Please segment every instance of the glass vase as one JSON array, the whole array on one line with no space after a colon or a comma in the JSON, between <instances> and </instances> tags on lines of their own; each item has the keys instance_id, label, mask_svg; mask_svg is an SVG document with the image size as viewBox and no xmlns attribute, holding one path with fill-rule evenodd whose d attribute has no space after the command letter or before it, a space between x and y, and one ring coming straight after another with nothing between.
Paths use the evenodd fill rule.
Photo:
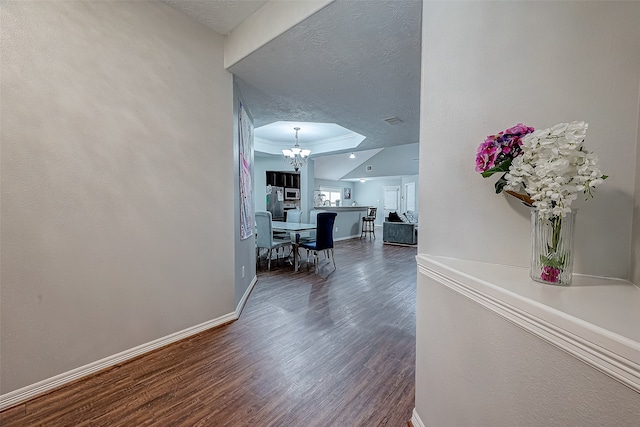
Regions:
<instances>
[{"instance_id":1,"label":"glass vase","mask_svg":"<svg viewBox=\"0 0 640 427\"><path fill-rule=\"evenodd\" d=\"M543 283L557 285L570 285L572 280L573 260L573 237L577 210L573 209L563 217L557 216L549 218L541 218L537 209L531 209L532 248L531 255L531 267L530 276L533 280Z\"/></svg>"}]
</instances>

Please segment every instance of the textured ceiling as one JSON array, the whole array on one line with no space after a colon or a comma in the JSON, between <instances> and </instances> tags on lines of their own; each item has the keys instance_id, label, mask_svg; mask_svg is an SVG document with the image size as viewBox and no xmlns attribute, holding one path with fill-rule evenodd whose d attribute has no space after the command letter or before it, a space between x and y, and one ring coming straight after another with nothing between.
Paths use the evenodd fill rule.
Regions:
<instances>
[{"instance_id":1,"label":"textured ceiling","mask_svg":"<svg viewBox=\"0 0 640 427\"><path fill-rule=\"evenodd\" d=\"M367 137L356 150L363 150L415 143L419 140L420 63L421 47L421 0L337 0L229 68L236 76L242 94L254 118L256 127L278 121L295 121L335 123ZM382 119L397 116L403 122L391 126Z\"/></svg>"},{"instance_id":2,"label":"textured ceiling","mask_svg":"<svg viewBox=\"0 0 640 427\"><path fill-rule=\"evenodd\" d=\"M256 128L254 132L254 150L277 155L282 155L282 150L291 148L296 140L295 126L299 128L298 141L301 148L310 150L314 157L323 153L333 152L347 147L351 149L356 149L365 137L333 123L300 122L279 121Z\"/></svg>"},{"instance_id":3,"label":"textured ceiling","mask_svg":"<svg viewBox=\"0 0 640 427\"><path fill-rule=\"evenodd\" d=\"M258 1L252 0L161 0L177 10L200 21L218 33L226 36L233 28L265 4L268 0L262 0Z\"/></svg>"},{"instance_id":4,"label":"textured ceiling","mask_svg":"<svg viewBox=\"0 0 640 427\"><path fill-rule=\"evenodd\" d=\"M417 174L417 149L419 137L419 113L421 49L421 0L337 0L251 54L230 68L236 79L257 127L278 121L335 123L365 136L365 140L356 148L337 149L335 153L347 153L327 157L315 155L317 176L326 179L352 178L357 175L365 176L363 161L377 162L376 173L382 176ZM221 34L226 34L268 1L243 0L162 0L176 9L196 19ZM397 117L403 122L391 126L382 119ZM355 161L348 159L348 152L362 152ZM415 144L415 152L407 153L404 144Z\"/></svg>"},{"instance_id":5,"label":"textured ceiling","mask_svg":"<svg viewBox=\"0 0 640 427\"><path fill-rule=\"evenodd\" d=\"M319 157L314 160L314 178L319 179L332 180L336 181L341 179L355 169L366 162L384 149L379 148L370 150L358 151L354 159L351 159L348 154L332 154Z\"/></svg>"}]
</instances>

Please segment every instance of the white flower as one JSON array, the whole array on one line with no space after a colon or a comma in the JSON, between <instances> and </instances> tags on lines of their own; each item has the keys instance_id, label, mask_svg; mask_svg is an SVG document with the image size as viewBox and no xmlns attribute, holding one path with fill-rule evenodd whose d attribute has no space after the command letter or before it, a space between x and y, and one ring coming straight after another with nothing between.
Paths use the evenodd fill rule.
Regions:
<instances>
[{"instance_id":1,"label":"white flower","mask_svg":"<svg viewBox=\"0 0 640 427\"><path fill-rule=\"evenodd\" d=\"M569 123L560 123L549 129L538 130L524 136L522 140L522 154L513 160L508 173L504 176L508 182L504 189L518 191L522 185L534 201L534 205L539 211L542 218L557 216L564 217L570 210L571 204L577 197L578 191L591 195L593 190L603 182L604 177L598 166L599 161L596 155L584 149L583 144L588 124L579 120Z\"/></svg>"}]
</instances>

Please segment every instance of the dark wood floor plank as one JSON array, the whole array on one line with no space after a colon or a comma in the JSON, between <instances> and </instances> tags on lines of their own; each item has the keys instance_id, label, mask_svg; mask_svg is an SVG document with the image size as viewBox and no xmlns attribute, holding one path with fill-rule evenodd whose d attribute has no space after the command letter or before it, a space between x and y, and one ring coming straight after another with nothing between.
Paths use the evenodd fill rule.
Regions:
<instances>
[{"instance_id":1,"label":"dark wood floor plank","mask_svg":"<svg viewBox=\"0 0 640 427\"><path fill-rule=\"evenodd\" d=\"M0 413L0 423L3 427L48 426L112 427L117 426L311 426L407 426L414 404L415 346L415 285L416 281L415 248L383 245L379 240L354 239L335 243L337 271L328 263L321 264L320 275L305 266L297 273L284 261L267 271L262 267L258 273L258 281L239 320L167 346L63 387Z\"/></svg>"}]
</instances>

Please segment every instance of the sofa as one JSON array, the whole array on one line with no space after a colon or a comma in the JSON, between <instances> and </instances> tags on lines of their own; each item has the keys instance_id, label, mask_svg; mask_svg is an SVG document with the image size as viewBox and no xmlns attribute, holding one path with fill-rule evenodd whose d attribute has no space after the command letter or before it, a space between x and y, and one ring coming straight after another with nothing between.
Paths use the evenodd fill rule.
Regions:
<instances>
[{"instance_id":1,"label":"sofa","mask_svg":"<svg viewBox=\"0 0 640 427\"><path fill-rule=\"evenodd\" d=\"M417 217L414 213L409 212L399 215L392 211L383 223L383 242L388 244L411 245L417 244L417 232L418 226L417 221Z\"/></svg>"}]
</instances>

